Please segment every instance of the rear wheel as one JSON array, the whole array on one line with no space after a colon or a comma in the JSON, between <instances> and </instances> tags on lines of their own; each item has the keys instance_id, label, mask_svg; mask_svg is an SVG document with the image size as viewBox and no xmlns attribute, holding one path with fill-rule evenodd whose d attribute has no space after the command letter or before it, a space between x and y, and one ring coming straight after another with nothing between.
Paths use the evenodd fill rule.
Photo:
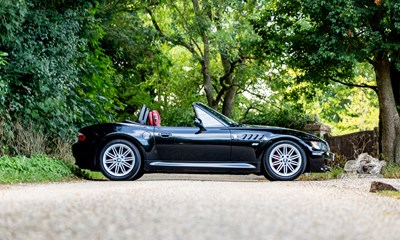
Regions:
<instances>
[{"instance_id":1,"label":"rear wheel","mask_svg":"<svg viewBox=\"0 0 400 240\"><path fill-rule=\"evenodd\" d=\"M134 144L128 141L124 140L112 140L105 145L102 150L99 157L100 165L100 170L108 179L113 180L128 180L140 177L141 165L141 157L139 151Z\"/></svg>"},{"instance_id":2,"label":"rear wheel","mask_svg":"<svg viewBox=\"0 0 400 240\"><path fill-rule=\"evenodd\" d=\"M291 141L286 140L284 141L280 141L272 145L267 151L265 155L263 160L265 171L265 175L267 179L271 180L286 181L293 180L300 176L304 171L306 167L306 156L304 150L297 144Z\"/></svg>"}]
</instances>

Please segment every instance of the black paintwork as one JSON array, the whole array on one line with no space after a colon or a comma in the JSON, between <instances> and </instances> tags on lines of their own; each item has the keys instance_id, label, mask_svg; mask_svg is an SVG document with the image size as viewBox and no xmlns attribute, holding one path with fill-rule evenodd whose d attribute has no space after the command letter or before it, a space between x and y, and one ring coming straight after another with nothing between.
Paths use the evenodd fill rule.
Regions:
<instances>
[{"instance_id":1,"label":"black paintwork","mask_svg":"<svg viewBox=\"0 0 400 240\"><path fill-rule=\"evenodd\" d=\"M180 173L184 172L207 173L247 173L262 174L262 158L265 151L274 143L281 140L290 140L301 146L306 154L308 162L306 171L323 171L327 169L325 163L330 156L329 147L325 141L312 135L302 132L283 128L259 126L242 126L233 122L228 122L218 116L206 106L200 103L194 103L195 114L202 111L216 120L215 124L220 126L205 126L197 119L196 127L156 127L129 121L121 123L115 123L99 124L83 128L78 131L86 136L85 141L74 143L73 148L73 153L76 160L76 165L84 169L99 170L99 154L105 144L113 139L122 139L130 141L137 147L141 153L145 172L169 172ZM325 144L327 149L321 150L312 148L310 141L319 141ZM211 164L208 168L204 164ZM203 164L197 167L197 163ZM143 119L139 120L143 123Z\"/></svg>"}]
</instances>

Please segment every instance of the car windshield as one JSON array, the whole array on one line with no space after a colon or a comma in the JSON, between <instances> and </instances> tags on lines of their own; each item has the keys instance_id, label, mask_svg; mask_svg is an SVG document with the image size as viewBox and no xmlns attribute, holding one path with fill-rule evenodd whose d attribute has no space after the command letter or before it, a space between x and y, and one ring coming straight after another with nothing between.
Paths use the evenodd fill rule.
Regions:
<instances>
[{"instance_id":1,"label":"car windshield","mask_svg":"<svg viewBox=\"0 0 400 240\"><path fill-rule=\"evenodd\" d=\"M229 126L232 127L236 126L240 126L240 124L231 119L215 110L212 108L204 104L200 103L198 104L200 105L204 108L209 112L219 119L221 121L225 123Z\"/></svg>"}]
</instances>

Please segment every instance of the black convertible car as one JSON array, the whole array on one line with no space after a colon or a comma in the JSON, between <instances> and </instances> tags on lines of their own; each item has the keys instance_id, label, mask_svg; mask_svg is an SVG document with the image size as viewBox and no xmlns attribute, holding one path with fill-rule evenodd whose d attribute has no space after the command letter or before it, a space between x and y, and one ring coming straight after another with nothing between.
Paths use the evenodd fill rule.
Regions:
<instances>
[{"instance_id":1,"label":"black convertible car","mask_svg":"<svg viewBox=\"0 0 400 240\"><path fill-rule=\"evenodd\" d=\"M144 105L141 110L137 122L127 121L116 123L99 124L79 129L78 141L72 148L76 163L80 168L100 171L108 178L112 180L132 180L140 178L144 173L166 172L171 173L200 173L263 174L268 180L294 180L304 172L316 171L320 172L328 170L325 162L333 159L333 155L330 151L328 144L323 140L310 134L288 129L273 127L251 126L242 126L206 105L201 103L193 103L195 114L194 127L176 127L160 126L161 120L159 113L155 110L151 111Z\"/></svg>"}]
</instances>

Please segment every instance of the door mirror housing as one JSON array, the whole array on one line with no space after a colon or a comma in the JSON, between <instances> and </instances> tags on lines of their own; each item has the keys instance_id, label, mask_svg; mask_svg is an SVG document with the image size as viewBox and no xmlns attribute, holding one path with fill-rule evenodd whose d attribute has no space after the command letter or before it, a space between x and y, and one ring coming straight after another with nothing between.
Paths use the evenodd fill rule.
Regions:
<instances>
[{"instance_id":1,"label":"door mirror housing","mask_svg":"<svg viewBox=\"0 0 400 240\"><path fill-rule=\"evenodd\" d=\"M200 119L196 117L195 120L195 126L200 128L200 131L206 131L205 127L204 127L202 122L201 119Z\"/></svg>"}]
</instances>

